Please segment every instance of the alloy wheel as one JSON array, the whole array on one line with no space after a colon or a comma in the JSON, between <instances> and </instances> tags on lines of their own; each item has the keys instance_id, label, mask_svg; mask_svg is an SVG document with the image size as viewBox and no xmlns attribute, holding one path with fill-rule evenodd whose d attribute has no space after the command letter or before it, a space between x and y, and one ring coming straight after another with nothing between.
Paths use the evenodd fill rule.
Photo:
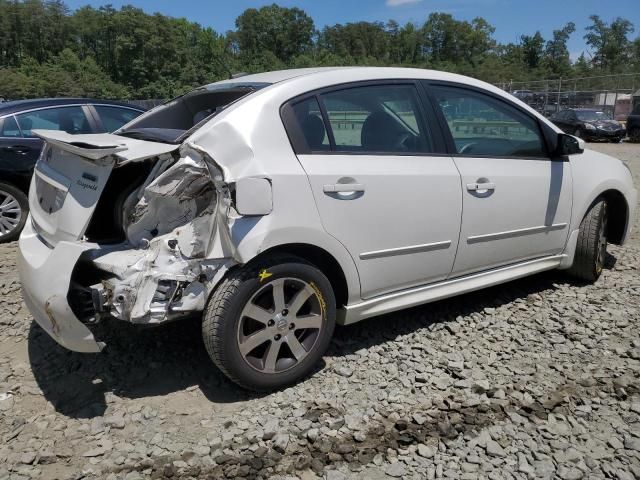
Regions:
<instances>
[{"instance_id":1,"label":"alloy wheel","mask_svg":"<svg viewBox=\"0 0 640 480\"><path fill-rule=\"evenodd\" d=\"M7 192L0 190L0 238L8 235L12 232L19 226L22 216L22 212L18 200L12 195Z\"/></svg>"},{"instance_id":2,"label":"alloy wheel","mask_svg":"<svg viewBox=\"0 0 640 480\"><path fill-rule=\"evenodd\" d=\"M265 284L252 296L243 309L238 323L237 346L244 360L253 368L263 373L280 373L289 369L300 363L311 352L320 336L320 332L323 327L324 304L316 288L311 284L296 278L277 278Z\"/></svg>"}]
</instances>

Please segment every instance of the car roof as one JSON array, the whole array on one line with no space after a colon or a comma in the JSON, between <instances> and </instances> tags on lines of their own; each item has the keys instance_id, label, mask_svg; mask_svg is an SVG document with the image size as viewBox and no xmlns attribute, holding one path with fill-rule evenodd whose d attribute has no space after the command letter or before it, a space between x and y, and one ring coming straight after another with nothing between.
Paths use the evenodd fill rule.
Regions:
<instances>
[{"instance_id":1,"label":"car roof","mask_svg":"<svg viewBox=\"0 0 640 480\"><path fill-rule=\"evenodd\" d=\"M321 86L327 86L356 81L406 79L454 82L470 86L480 87L506 97L514 97L505 91L495 86L474 78L443 71L417 68L392 67L351 66L341 67L326 67L280 70L240 76L210 84L203 87L211 90L241 87L252 87L259 89L266 87L275 88L279 86L286 89L288 85L293 85L294 83Z\"/></svg>"},{"instance_id":2,"label":"car roof","mask_svg":"<svg viewBox=\"0 0 640 480\"><path fill-rule=\"evenodd\" d=\"M254 84L272 84L277 83L297 77L312 74L337 70L357 68L358 67L318 67L314 68L306 68L290 69L264 72L254 74L238 75L233 78L212 83L205 87L237 84L241 85Z\"/></svg>"},{"instance_id":3,"label":"car roof","mask_svg":"<svg viewBox=\"0 0 640 480\"><path fill-rule=\"evenodd\" d=\"M120 106L136 109L142 112L147 110L145 108L121 101L105 100L86 98L43 98L41 99L33 99L12 101L0 103L0 115L4 115L14 113L18 113L22 111L40 108L59 106L85 104L94 104Z\"/></svg>"}]
</instances>

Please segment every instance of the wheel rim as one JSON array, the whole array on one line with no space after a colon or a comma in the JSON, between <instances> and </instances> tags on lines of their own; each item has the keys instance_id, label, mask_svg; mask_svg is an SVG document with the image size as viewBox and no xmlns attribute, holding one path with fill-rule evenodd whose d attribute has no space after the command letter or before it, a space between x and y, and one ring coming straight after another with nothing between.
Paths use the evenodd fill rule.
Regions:
<instances>
[{"instance_id":1,"label":"wheel rim","mask_svg":"<svg viewBox=\"0 0 640 480\"><path fill-rule=\"evenodd\" d=\"M323 303L315 286L302 280L294 278L277 278L263 285L246 304L238 321L237 346L245 362L254 369L262 373L272 374L281 373L294 367L306 358L313 349L319 338L323 325Z\"/></svg>"},{"instance_id":2,"label":"wheel rim","mask_svg":"<svg viewBox=\"0 0 640 480\"><path fill-rule=\"evenodd\" d=\"M596 268L598 275L602 272L605 260L606 254L607 239L606 238L606 231L608 222L608 218L606 208L606 204L603 208L603 210L600 227L598 242L597 246L598 250L596 262Z\"/></svg>"},{"instance_id":3,"label":"wheel rim","mask_svg":"<svg viewBox=\"0 0 640 480\"><path fill-rule=\"evenodd\" d=\"M0 191L0 236L6 236L15 230L20 223L22 215L20 206L16 198L7 192L3 191Z\"/></svg>"}]
</instances>

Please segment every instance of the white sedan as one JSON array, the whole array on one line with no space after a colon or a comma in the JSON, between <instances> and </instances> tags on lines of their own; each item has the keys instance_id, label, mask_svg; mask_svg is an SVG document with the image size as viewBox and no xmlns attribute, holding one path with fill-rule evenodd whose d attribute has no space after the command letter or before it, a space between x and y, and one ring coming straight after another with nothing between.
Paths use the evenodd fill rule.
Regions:
<instances>
[{"instance_id":1,"label":"white sedan","mask_svg":"<svg viewBox=\"0 0 640 480\"><path fill-rule=\"evenodd\" d=\"M436 71L394 68L328 68L279 71L241 77L207 85L152 110L112 134L73 135L54 131L34 131L47 141L30 186L30 217L20 240L20 269L25 301L39 325L61 344L74 351L97 352L105 346L91 331L106 316L137 324L159 324L195 315L201 316L204 341L212 360L234 381L249 389L268 390L291 384L309 373L328 347L336 323L346 324L551 269L565 269L582 281L596 281L604 266L607 242L623 244L629 233L637 197L629 169L615 158L584 149L583 142L564 133L525 104L497 88L470 78Z\"/></svg>"}]
</instances>

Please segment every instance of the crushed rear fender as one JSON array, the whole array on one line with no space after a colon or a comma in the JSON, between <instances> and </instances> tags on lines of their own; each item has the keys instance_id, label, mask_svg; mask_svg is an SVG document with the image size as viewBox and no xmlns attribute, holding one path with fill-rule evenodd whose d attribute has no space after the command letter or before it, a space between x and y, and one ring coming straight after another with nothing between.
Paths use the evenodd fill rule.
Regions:
<instances>
[{"instance_id":1,"label":"crushed rear fender","mask_svg":"<svg viewBox=\"0 0 640 480\"><path fill-rule=\"evenodd\" d=\"M107 316L138 324L156 324L202 311L212 290L228 270L239 263L231 233L234 222L244 215L266 215L272 209L271 182L265 178L240 179L239 194L253 196L242 201L243 215L235 208L237 180L227 181L229 174L202 148L194 144L170 145L107 134L91 135L71 135L64 132L37 130L36 134L47 142L40 164L40 180L53 195L63 189L60 211L46 211L33 194L32 225L21 238L21 275L26 279L25 298L38 323L58 342L70 349L80 351L99 351L103 346L93 338L89 326ZM152 162L150 172L123 201L122 224L126 241L116 244L97 244L84 237L89 222L100 221L96 207L106 182L113 171L130 162ZM54 271L59 271L66 281L53 285L40 279L52 277Z\"/></svg>"}]
</instances>

